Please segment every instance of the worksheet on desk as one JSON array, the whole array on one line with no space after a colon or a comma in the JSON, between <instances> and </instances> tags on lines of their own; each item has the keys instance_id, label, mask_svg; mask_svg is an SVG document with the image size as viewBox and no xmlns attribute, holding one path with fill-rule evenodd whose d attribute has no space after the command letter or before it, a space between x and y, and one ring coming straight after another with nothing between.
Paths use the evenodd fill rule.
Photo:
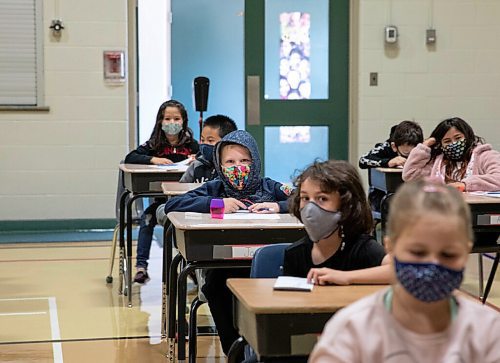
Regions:
<instances>
[{"instance_id":1,"label":"worksheet on desk","mask_svg":"<svg viewBox=\"0 0 500 363\"><path fill-rule=\"evenodd\" d=\"M278 214L267 214L245 213L235 213L233 214L224 214L224 219L229 220L279 220L280 218Z\"/></svg>"}]
</instances>

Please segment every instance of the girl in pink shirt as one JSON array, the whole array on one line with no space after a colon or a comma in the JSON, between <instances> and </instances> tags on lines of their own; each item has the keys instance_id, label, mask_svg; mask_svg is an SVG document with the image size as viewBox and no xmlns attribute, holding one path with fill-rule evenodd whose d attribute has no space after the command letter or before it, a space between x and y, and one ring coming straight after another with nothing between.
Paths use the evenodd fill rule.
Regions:
<instances>
[{"instance_id":1,"label":"girl in pink shirt","mask_svg":"<svg viewBox=\"0 0 500 363\"><path fill-rule=\"evenodd\" d=\"M490 144L485 144L483 139L475 135L473 130L469 124L460 118L454 117L443 121L434 129L429 138L412 149L403 169L402 179L406 181L428 176L436 177L453 186L463 191L500 191L500 153L492 149Z\"/></svg>"},{"instance_id":2,"label":"girl in pink shirt","mask_svg":"<svg viewBox=\"0 0 500 363\"><path fill-rule=\"evenodd\" d=\"M326 326L320 339L310 357L309 363L343 362L347 363L368 362L406 363L435 362L443 363L476 362L487 363L500 362L500 313L452 292L460 286L468 255L472 246L472 232L470 211L459 192L453 188L440 184L421 180L407 183L399 189L391 203L387 236L385 243L394 265L395 279L391 287L358 301L337 313Z\"/></svg>"}]
</instances>

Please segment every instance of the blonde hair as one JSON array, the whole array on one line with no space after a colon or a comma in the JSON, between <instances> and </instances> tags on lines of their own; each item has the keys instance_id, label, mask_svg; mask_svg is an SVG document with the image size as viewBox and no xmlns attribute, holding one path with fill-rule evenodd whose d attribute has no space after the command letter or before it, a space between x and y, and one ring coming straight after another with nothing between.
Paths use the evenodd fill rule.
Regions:
<instances>
[{"instance_id":1,"label":"blonde hair","mask_svg":"<svg viewBox=\"0 0 500 363\"><path fill-rule=\"evenodd\" d=\"M439 183L428 180L421 179L404 183L398 190L392 199L388 219L387 234L394 243L404 229L413 224L419 218L425 214L430 213L438 213L444 216L455 217L459 219L469 241L473 241L473 234L470 209L459 191L452 187Z\"/></svg>"}]
</instances>

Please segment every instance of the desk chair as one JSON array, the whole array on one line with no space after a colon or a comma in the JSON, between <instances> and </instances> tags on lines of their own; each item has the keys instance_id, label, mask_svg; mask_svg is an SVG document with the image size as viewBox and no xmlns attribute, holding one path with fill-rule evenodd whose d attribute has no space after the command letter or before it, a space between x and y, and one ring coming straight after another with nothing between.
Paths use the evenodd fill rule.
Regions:
<instances>
[{"instance_id":1,"label":"desk chair","mask_svg":"<svg viewBox=\"0 0 500 363\"><path fill-rule=\"evenodd\" d=\"M290 246L290 243L281 243L279 244L267 245L257 249L253 257L250 274L250 278L276 278L283 275L284 254L287 247ZM233 343L228 354L228 363L236 363L236 358L242 354L243 348L245 351L245 356L246 358L253 355L253 350L247 344L243 337L241 337Z\"/></svg>"},{"instance_id":2,"label":"desk chair","mask_svg":"<svg viewBox=\"0 0 500 363\"><path fill-rule=\"evenodd\" d=\"M376 230L378 225L382 222L381 205L383 203L377 203L380 205L376 206L377 210L371 210L372 214L373 222L373 235L377 240L377 235ZM370 192L371 194L374 189L372 183L372 168L369 168L368 170L367 168L368 174L369 194ZM381 231L381 238L383 238L383 231ZM373 201L369 199L370 205L371 205Z\"/></svg>"},{"instance_id":3,"label":"desk chair","mask_svg":"<svg viewBox=\"0 0 500 363\"><path fill-rule=\"evenodd\" d=\"M113 283L113 276L112 276L114 265L115 259L116 249L120 227L119 223L120 219L120 199L124 193L128 193L125 188L124 183L124 174L122 170L119 170L115 208L115 216L117 223L114 229L112 241L112 245L110 259L109 275L106 278L106 283ZM132 210L133 211L132 220L134 225L139 225L141 217L143 213L143 200L140 198L134 202ZM129 196L126 197L128 200Z\"/></svg>"}]
</instances>

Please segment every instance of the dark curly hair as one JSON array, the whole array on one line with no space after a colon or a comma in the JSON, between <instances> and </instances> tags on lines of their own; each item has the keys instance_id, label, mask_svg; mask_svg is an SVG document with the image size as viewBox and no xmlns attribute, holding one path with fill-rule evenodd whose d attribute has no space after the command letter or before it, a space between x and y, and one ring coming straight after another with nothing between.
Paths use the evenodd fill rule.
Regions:
<instances>
[{"instance_id":1,"label":"dark curly hair","mask_svg":"<svg viewBox=\"0 0 500 363\"><path fill-rule=\"evenodd\" d=\"M300 199L301 185L306 179L310 179L319 183L322 192L326 193L339 192L341 204L339 210L342 214L342 218L339 223L348 242L355 239L360 235L364 233L370 234L373 228L373 220L370 207L357 170L348 162L339 160L329 160L324 162L316 161L302 172L294 181L295 189L289 200L289 211L300 220Z\"/></svg>"}]
</instances>

